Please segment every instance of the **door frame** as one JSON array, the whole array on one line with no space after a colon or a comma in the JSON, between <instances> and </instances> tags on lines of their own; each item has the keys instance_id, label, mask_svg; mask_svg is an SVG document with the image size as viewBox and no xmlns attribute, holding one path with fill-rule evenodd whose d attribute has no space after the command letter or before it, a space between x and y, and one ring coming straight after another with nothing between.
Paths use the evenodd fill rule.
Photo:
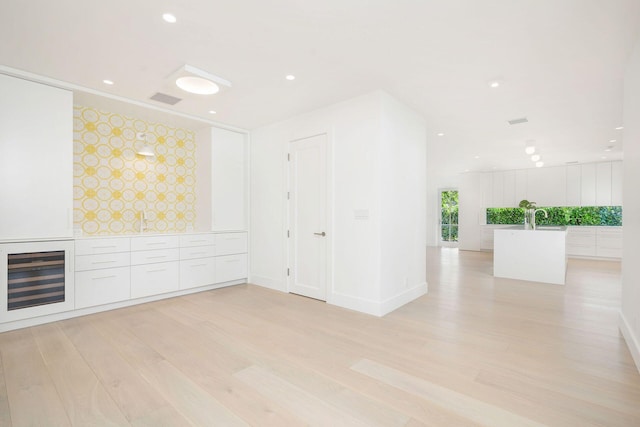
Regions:
<instances>
[{"instance_id":1,"label":"door frame","mask_svg":"<svg viewBox=\"0 0 640 427\"><path fill-rule=\"evenodd\" d=\"M442 200L442 193L446 191L454 191L458 192L458 198L459 196L459 189L455 187L446 187L438 189L438 200L437 204L438 210L438 234L437 232L438 240L438 246L444 247L448 247L457 248L459 244L460 228L459 224L460 212L460 204L458 200L458 241L454 242L444 241L442 239L442 206L441 208Z\"/></svg>"},{"instance_id":2,"label":"door frame","mask_svg":"<svg viewBox=\"0 0 640 427\"><path fill-rule=\"evenodd\" d=\"M326 228L326 262L325 271L326 283L325 302L332 303L333 299L333 285L334 281L333 272L334 236L334 205L333 201L334 187L334 180L333 167L334 163L333 136L333 131L321 130L316 132L309 132L289 138L285 146L285 161L286 189L284 198L286 217L284 234L285 238L286 256L286 262L284 274L286 279L286 288L288 293L291 293L291 280L292 276L289 272L294 270L293 259L294 243L292 238L289 238L289 231L292 227L292 215L293 207L289 195L291 191L292 170L294 165L294 159L291 155L293 144L299 141L310 138L323 135L325 136L326 149L325 169L326 173Z\"/></svg>"}]
</instances>

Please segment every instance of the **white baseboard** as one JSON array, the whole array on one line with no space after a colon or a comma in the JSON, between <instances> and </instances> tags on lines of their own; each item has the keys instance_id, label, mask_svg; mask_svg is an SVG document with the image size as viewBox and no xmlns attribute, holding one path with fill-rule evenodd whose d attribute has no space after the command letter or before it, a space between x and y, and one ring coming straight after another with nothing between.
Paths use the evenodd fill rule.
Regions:
<instances>
[{"instance_id":1,"label":"white baseboard","mask_svg":"<svg viewBox=\"0 0 640 427\"><path fill-rule=\"evenodd\" d=\"M401 293L382 302L380 307L382 315L383 316L412 301L427 293L428 291L428 285L426 281L412 288L408 289Z\"/></svg>"},{"instance_id":2,"label":"white baseboard","mask_svg":"<svg viewBox=\"0 0 640 427\"><path fill-rule=\"evenodd\" d=\"M425 282L383 301L378 301L370 299L361 298L334 292L328 298L327 303L371 315L381 317L389 313L415 299L427 293L429 285Z\"/></svg>"},{"instance_id":3,"label":"white baseboard","mask_svg":"<svg viewBox=\"0 0 640 427\"><path fill-rule=\"evenodd\" d=\"M633 331L622 312L620 312L619 328L626 342L633 359L638 370L640 373L640 343L634 334Z\"/></svg>"},{"instance_id":4,"label":"white baseboard","mask_svg":"<svg viewBox=\"0 0 640 427\"><path fill-rule=\"evenodd\" d=\"M249 279L249 283L259 286L278 291L283 292L287 292L287 287L286 282L280 279L276 279L258 275L252 275Z\"/></svg>"}]
</instances>

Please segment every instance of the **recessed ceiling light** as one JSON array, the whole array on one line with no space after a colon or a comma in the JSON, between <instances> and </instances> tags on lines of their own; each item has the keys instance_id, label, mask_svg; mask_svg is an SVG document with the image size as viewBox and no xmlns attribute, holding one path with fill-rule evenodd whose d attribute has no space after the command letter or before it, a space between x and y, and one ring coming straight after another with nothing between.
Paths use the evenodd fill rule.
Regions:
<instances>
[{"instance_id":1,"label":"recessed ceiling light","mask_svg":"<svg viewBox=\"0 0 640 427\"><path fill-rule=\"evenodd\" d=\"M437 136L441 137L445 135L444 134L443 132L439 132L438 134L437 132Z\"/></svg>"},{"instance_id":2,"label":"recessed ceiling light","mask_svg":"<svg viewBox=\"0 0 640 427\"><path fill-rule=\"evenodd\" d=\"M539 161L541 157L539 154L534 154L536 155L532 155L531 158L532 161L535 162Z\"/></svg>"},{"instance_id":3,"label":"recessed ceiling light","mask_svg":"<svg viewBox=\"0 0 640 427\"><path fill-rule=\"evenodd\" d=\"M477 155L473 157L476 159L479 159L480 157L481 156Z\"/></svg>"},{"instance_id":4,"label":"recessed ceiling light","mask_svg":"<svg viewBox=\"0 0 640 427\"><path fill-rule=\"evenodd\" d=\"M176 80L176 85L181 89L190 93L206 95L211 94L216 94L219 90L219 86L215 83L207 79L201 77L191 76L184 76L186 77L181 77Z\"/></svg>"},{"instance_id":5,"label":"recessed ceiling light","mask_svg":"<svg viewBox=\"0 0 640 427\"><path fill-rule=\"evenodd\" d=\"M294 79L297 78L293 75L287 75L285 78L290 81L296 80Z\"/></svg>"},{"instance_id":6,"label":"recessed ceiling light","mask_svg":"<svg viewBox=\"0 0 640 427\"><path fill-rule=\"evenodd\" d=\"M213 110L209 110L208 113L211 114L217 114L217 112Z\"/></svg>"},{"instance_id":7,"label":"recessed ceiling light","mask_svg":"<svg viewBox=\"0 0 640 427\"><path fill-rule=\"evenodd\" d=\"M625 128L622 126L618 126L620 127L616 127L615 130L621 130Z\"/></svg>"},{"instance_id":8,"label":"recessed ceiling light","mask_svg":"<svg viewBox=\"0 0 640 427\"><path fill-rule=\"evenodd\" d=\"M492 88L496 88L500 86L500 83L497 81L491 81L489 84L490 87Z\"/></svg>"},{"instance_id":9,"label":"recessed ceiling light","mask_svg":"<svg viewBox=\"0 0 640 427\"><path fill-rule=\"evenodd\" d=\"M465 169L464 173L465 172L469 172L470 170L469 169Z\"/></svg>"},{"instance_id":10,"label":"recessed ceiling light","mask_svg":"<svg viewBox=\"0 0 640 427\"><path fill-rule=\"evenodd\" d=\"M114 83L113 81L106 79L102 81L104 82L102 83L109 85L113 85Z\"/></svg>"},{"instance_id":11,"label":"recessed ceiling light","mask_svg":"<svg viewBox=\"0 0 640 427\"><path fill-rule=\"evenodd\" d=\"M610 152L612 151L614 147L613 146L609 146L603 151Z\"/></svg>"},{"instance_id":12,"label":"recessed ceiling light","mask_svg":"<svg viewBox=\"0 0 640 427\"><path fill-rule=\"evenodd\" d=\"M544 162L540 161L539 161L537 162L536 162L535 166L539 168L544 166Z\"/></svg>"},{"instance_id":13,"label":"recessed ceiling light","mask_svg":"<svg viewBox=\"0 0 640 427\"><path fill-rule=\"evenodd\" d=\"M613 139L608 141L611 143L614 143L618 140Z\"/></svg>"},{"instance_id":14,"label":"recessed ceiling light","mask_svg":"<svg viewBox=\"0 0 640 427\"><path fill-rule=\"evenodd\" d=\"M525 149L525 153L529 155L535 153L535 146L527 146Z\"/></svg>"},{"instance_id":15,"label":"recessed ceiling light","mask_svg":"<svg viewBox=\"0 0 640 427\"><path fill-rule=\"evenodd\" d=\"M170 13L164 13L162 16L163 20L169 23L173 23L177 22L177 20L176 16Z\"/></svg>"},{"instance_id":16,"label":"recessed ceiling light","mask_svg":"<svg viewBox=\"0 0 640 427\"><path fill-rule=\"evenodd\" d=\"M604 159L607 159L607 156L603 156L600 158Z\"/></svg>"}]
</instances>

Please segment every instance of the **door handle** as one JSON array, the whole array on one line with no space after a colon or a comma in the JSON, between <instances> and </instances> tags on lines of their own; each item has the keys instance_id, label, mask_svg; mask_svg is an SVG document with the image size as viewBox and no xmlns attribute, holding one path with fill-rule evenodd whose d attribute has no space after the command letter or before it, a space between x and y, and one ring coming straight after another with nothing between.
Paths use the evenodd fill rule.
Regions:
<instances>
[{"instance_id":1,"label":"door handle","mask_svg":"<svg viewBox=\"0 0 640 427\"><path fill-rule=\"evenodd\" d=\"M315 232L314 235L316 235L324 237L326 236L326 234L323 230L323 232Z\"/></svg>"}]
</instances>

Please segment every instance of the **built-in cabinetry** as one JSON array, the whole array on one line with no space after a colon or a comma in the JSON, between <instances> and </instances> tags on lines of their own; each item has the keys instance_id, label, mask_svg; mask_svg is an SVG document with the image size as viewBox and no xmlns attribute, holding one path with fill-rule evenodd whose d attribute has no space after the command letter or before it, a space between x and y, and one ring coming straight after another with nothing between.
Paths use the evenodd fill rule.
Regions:
<instances>
[{"instance_id":1,"label":"built-in cabinetry","mask_svg":"<svg viewBox=\"0 0 640 427\"><path fill-rule=\"evenodd\" d=\"M622 250L623 236L622 227L598 226L567 226L566 250L567 256L580 257L617 258L622 258ZM481 240L481 250L493 250L494 236L494 230L513 226L507 225L488 225L482 227Z\"/></svg>"},{"instance_id":2,"label":"built-in cabinetry","mask_svg":"<svg viewBox=\"0 0 640 427\"><path fill-rule=\"evenodd\" d=\"M95 238L80 239L76 241L76 309L84 308L191 289L243 280L247 278L247 232L231 232L229 233L199 233L180 235L167 235Z\"/></svg>"},{"instance_id":3,"label":"built-in cabinetry","mask_svg":"<svg viewBox=\"0 0 640 427\"><path fill-rule=\"evenodd\" d=\"M73 138L72 121L73 103L72 92L22 79L0 74L0 183L0 240L11 241L26 239L47 240L72 237L73 183Z\"/></svg>"},{"instance_id":4,"label":"built-in cabinetry","mask_svg":"<svg viewBox=\"0 0 640 427\"><path fill-rule=\"evenodd\" d=\"M483 207L517 207L520 200L526 199L536 202L538 206L622 206L622 161L614 161L576 165L509 171L501 171L482 173Z\"/></svg>"}]
</instances>

